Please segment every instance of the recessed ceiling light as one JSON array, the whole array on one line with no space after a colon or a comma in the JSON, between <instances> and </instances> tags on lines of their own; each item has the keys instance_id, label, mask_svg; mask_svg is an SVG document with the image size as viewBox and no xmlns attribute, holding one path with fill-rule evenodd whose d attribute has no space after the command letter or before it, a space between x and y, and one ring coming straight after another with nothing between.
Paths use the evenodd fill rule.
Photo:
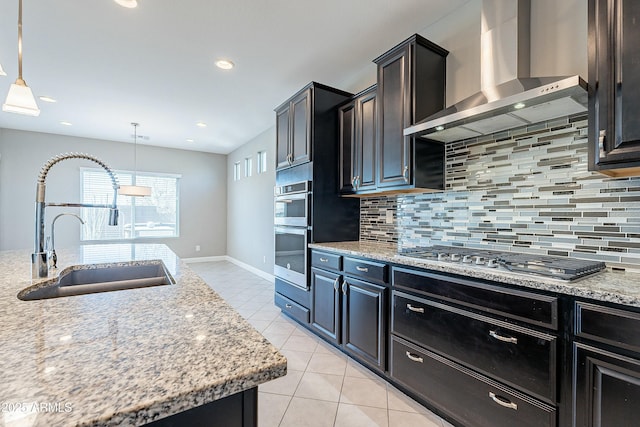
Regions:
<instances>
[{"instance_id":1,"label":"recessed ceiling light","mask_svg":"<svg viewBox=\"0 0 640 427\"><path fill-rule=\"evenodd\" d=\"M224 70L228 70L233 68L234 67L234 63L229 60L224 59L220 59L215 62L215 65L219 68Z\"/></svg>"},{"instance_id":2,"label":"recessed ceiling light","mask_svg":"<svg viewBox=\"0 0 640 427\"><path fill-rule=\"evenodd\" d=\"M45 102L54 103L58 102L57 101L57 100L51 97L47 96L40 96L39 99Z\"/></svg>"},{"instance_id":3,"label":"recessed ceiling light","mask_svg":"<svg viewBox=\"0 0 640 427\"><path fill-rule=\"evenodd\" d=\"M521 109L525 107L525 104L520 102L520 103L515 104L514 107L516 109Z\"/></svg>"},{"instance_id":4,"label":"recessed ceiling light","mask_svg":"<svg viewBox=\"0 0 640 427\"><path fill-rule=\"evenodd\" d=\"M123 7L128 8L133 8L137 7L137 0L114 0L116 3Z\"/></svg>"},{"instance_id":5,"label":"recessed ceiling light","mask_svg":"<svg viewBox=\"0 0 640 427\"><path fill-rule=\"evenodd\" d=\"M60 121L60 124L66 126L72 126L72 123L71 123L67 121Z\"/></svg>"},{"instance_id":6,"label":"recessed ceiling light","mask_svg":"<svg viewBox=\"0 0 640 427\"><path fill-rule=\"evenodd\" d=\"M435 129L436 131L440 131L444 130L444 126L440 125L438 126L436 126Z\"/></svg>"},{"instance_id":7,"label":"recessed ceiling light","mask_svg":"<svg viewBox=\"0 0 640 427\"><path fill-rule=\"evenodd\" d=\"M197 125L196 126L203 128L207 127L207 124L203 122L199 122L195 124Z\"/></svg>"},{"instance_id":8,"label":"recessed ceiling light","mask_svg":"<svg viewBox=\"0 0 640 427\"><path fill-rule=\"evenodd\" d=\"M194 141L194 139L186 139L186 142L193 143Z\"/></svg>"}]
</instances>

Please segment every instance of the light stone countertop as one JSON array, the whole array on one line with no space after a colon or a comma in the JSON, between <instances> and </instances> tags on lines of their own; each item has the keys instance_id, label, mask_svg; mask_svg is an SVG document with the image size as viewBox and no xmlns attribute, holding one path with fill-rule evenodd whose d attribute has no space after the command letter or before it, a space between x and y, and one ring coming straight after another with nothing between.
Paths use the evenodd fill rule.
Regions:
<instances>
[{"instance_id":1,"label":"light stone countertop","mask_svg":"<svg viewBox=\"0 0 640 427\"><path fill-rule=\"evenodd\" d=\"M425 260L399 255L397 245L363 241L344 242L315 243L309 245L310 248L328 250L346 255L362 257L397 264L428 269L434 271L457 274L480 279L484 279L546 291L631 306L640 307L640 273L613 271L609 268L600 273L570 282L485 267L468 267L463 264Z\"/></svg>"},{"instance_id":2,"label":"light stone countertop","mask_svg":"<svg viewBox=\"0 0 640 427\"><path fill-rule=\"evenodd\" d=\"M144 263L149 260L162 260L177 284L34 301L21 301L16 296L23 288L51 283L56 279L30 281L30 253L26 251L0 251L0 426L11 427L44 426L105 426L140 425L246 390L286 374L286 358L261 335L166 246L151 244L83 245L73 250L58 250L58 273L69 266L107 263L111 265Z\"/></svg>"}]
</instances>

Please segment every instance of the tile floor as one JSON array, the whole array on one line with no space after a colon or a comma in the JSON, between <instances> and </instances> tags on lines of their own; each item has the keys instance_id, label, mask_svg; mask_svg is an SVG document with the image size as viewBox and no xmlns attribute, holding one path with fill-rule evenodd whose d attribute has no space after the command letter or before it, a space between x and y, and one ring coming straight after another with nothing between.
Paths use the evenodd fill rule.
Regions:
<instances>
[{"instance_id":1,"label":"tile floor","mask_svg":"<svg viewBox=\"0 0 640 427\"><path fill-rule=\"evenodd\" d=\"M366 427L453 427L448 423L429 411L349 357L337 350L282 314L273 303L274 284L229 262L222 261L189 264L191 268L278 348L288 358L288 375L259 386L259 427L301 427L305 426Z\"/></svg>"}]
</instances>

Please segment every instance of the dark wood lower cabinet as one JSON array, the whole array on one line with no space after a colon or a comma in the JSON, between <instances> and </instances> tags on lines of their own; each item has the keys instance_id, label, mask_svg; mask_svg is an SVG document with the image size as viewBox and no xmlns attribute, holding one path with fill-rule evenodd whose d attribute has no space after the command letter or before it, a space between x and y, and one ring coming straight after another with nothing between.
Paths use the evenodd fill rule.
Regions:
<instances>
[{"instance_id":1,"label":"dark wood lower cabinet","mask_svg":"<svg viewBox=\"0 0 640 427\"><path fill-rule=\"evenodd\" d=\"M457 420L464 426L485 427L556 427L556 408L538 401L492 380L436 354L421 348L401 339L391 336L390 376L426 399L435 408Z\"/></svg>"},{"instance_id":2,"label":"dark wood lower cabinet","mask_svg":"<svg viewBox=\"0 0 640 427\"><path fill-rule=\"evenodd\" d=\"M574 427L628 427L640 425L640 360L624 356L580 343L574 343Z\"/></svg>"},{"instance_id":3,"label":"dark wood lower cabinet","mask_svg":"<svg viewBox=\"0 0 640 427\"><path fill-rule=\"evenodd\" d=\"M386 340L387 330L386 323L387 291L386 287L346 277L343 283L342 289L344 298L342 307L343 331L343 344L347 351L383 371L385 370L386 354Z\"/></svg>"},{"instance_id":4,"label":"dark wood lower cabinet","mask_svg":"<svg viewBox=\"0 0 640 427\"><path fill-rule=\"evenodd\" d=\"M312 296L311 323L314 328L321 334L336 345L340 344L341 338L340 334L341 330L341 295L340 288L342 281L342 275L326 271L320 269L312 268L311 273L311 288Z\"/></svg>"},{"instance_id":5,"label":"dark wood lower cabinet","mask_svg":"<svg viewBox=\"0 0 640 427\"><path fill-rule=\"evenodd\" d=\"M152 427L182 427L186 426L195 427L258 427L257 407L258 397L257 386L250 389L191 409L144 425Z\"/></svg>"},{"instance_id":6,"label":"dark wood lower cabinet","mask_svg":"<svg viewBox=\"0 0 640 427\"><path fill-rule=\"evenodd\" d=\"M311 324L315 331L336 345L340 346L359 360L382 371L386 369L387 305L387 290L385 286L381 286L320 269L312 268L311 273L311 289L312 297Z\"/></svg>"}]
</instances>

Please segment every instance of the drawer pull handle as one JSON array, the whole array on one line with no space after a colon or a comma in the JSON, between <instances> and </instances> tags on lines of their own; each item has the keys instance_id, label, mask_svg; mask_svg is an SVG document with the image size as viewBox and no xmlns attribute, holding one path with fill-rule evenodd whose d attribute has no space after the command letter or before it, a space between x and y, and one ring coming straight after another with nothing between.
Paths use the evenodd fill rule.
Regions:
<instances>
[{"instance_id":1,"label":"drawer pull handle","mask_svg":"<svg viewBox=\"0 0 640 427\"><path fill-rule=\"evenodd\" d=\"M339 277L336 277L335 281L334 279L334 290L335 292L339 292Z\"/></svg>"},{"instance_id":2,"label":"drawer pull handle","mask_svg":"<svg viewBox=\"0 0 640 427\"><path fill-rule=\"evenodd\" d=\"M494 402L503 407L515 410L519 409L518 408L517 404L513 402L511 402L491 392L489 392L489 396Z\"/></svg>"},{"instance_id":3,"label":"drawer pull handle","mask_svg":"<svg viewBox=\"0 0 640 427\"><path fill-rule=\"evenodd\" d=\"M287 309L291 309L293 307L292 304L286 303L285 306Z\"/></svg>"},{"instance_id":4,"label":"drawer pull handle","mask_svg":"<svg viewBox=\"0 0 640 427\"><path fill-rule=\"evenodd\" d=\"M406 305L409 310L418 313L424 313L425 311L426 310L422 307L414 307L409 303Z\"/></svg>"},{"instance_id":5,"label":"drawer pull handle","mask_svg":"<svg viewBox=\"0 0 640 427\"><path fill-rule=\"evenodd\" d=\"M329 261L328 258L321 258L323 257L319 258L320 262L325 263L327 263Z\"/></svg>"},{"instance_id":6,"label":"drawer pull handle","mask_svg":"<svg viewBox=\"0 0 640 427\"><path fill-rule=\"evenodd\" d=\"M345 296L347 293L347 282L345 281L343 281L342 286L342 291Z\"/></svg>"},{"instance_id":7,"label":"drawer pull handle","mask_svg":"<svg viewBox=\"0 0 640 427\"><path fill-rule=\"evenodd\" d=\"M423 363L423 358L418 356L413 355L413 354L408 351L406 351L406 356L411 360L415 362Z\"/></svg>"},{"instance_id":8,"label":"drawer pull handle","mask_svg":"<svg viewBox=\"0 0 640 427\"><path fill-rule=\"evenodd\" d=\"M368 268L364 267L356 266L356 270L360 271L361 272L368 272Z\"/></svg>"},{"instance_id":9,"label":"drawer pull handle","mask_svg":"<svg viewBox=\"0 0 640 427\"><path fill-rule=\"evenodd\" d=\"M490 330L489 333L490 336L500 341L515 344L517 344L518 340L516 337L507 337L500 335L494 330Z\"/></svg>"}]
</instances>

